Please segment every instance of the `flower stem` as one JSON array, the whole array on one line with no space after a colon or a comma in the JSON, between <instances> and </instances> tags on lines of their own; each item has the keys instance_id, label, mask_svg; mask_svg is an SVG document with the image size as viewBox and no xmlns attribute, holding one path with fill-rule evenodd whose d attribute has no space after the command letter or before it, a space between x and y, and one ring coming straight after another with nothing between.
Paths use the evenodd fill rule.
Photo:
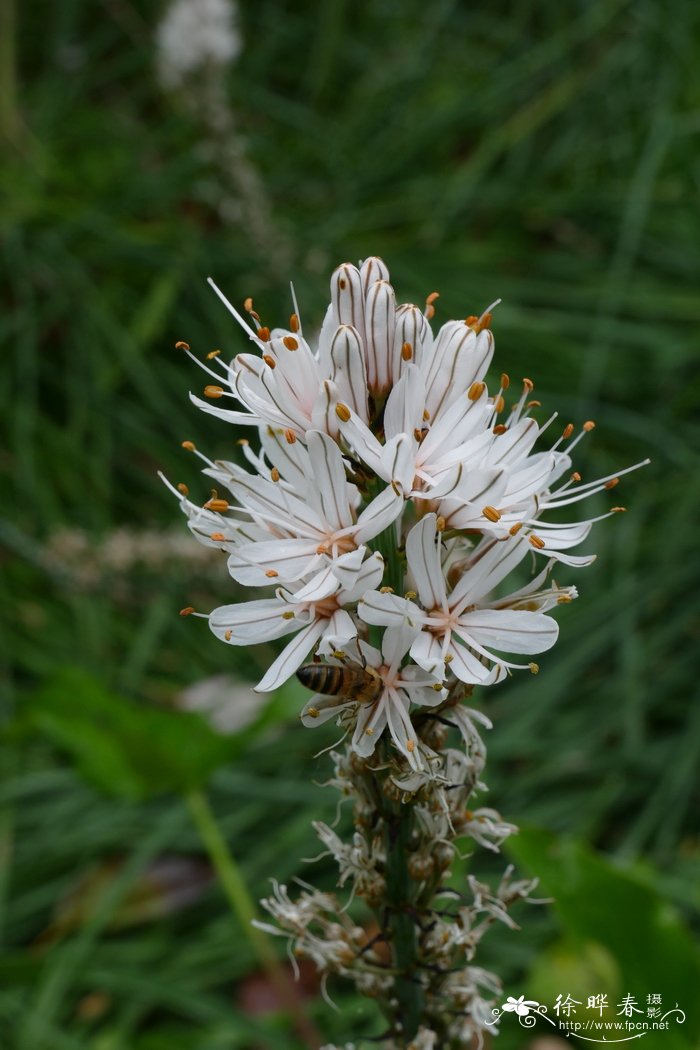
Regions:
<instances>
[{"instance_id":1,"label":"flower stem","mask_svg":"<svg viewBox=\"0 0 700 1050\"><path fill-rule=\"evenodd\" d=\"M388 917L388 923L391 936L394 967L398 974L395 980L395 996L398 1002L396 1022L401 1025L400 1033L403 1039L410 1039L414 1037L421 1023L424 1007L424 997L421 985L416 979L417 955L416 929L412 896L412 880L407 867L413 828L413 814L410 806L397 803L387 815L387 866L386 870Z\"/></svg>"},{"instance_id":2,"label":"flower stem","mask_svg":"<svg viewBox=\"0 0 700 1050\"><path fill-rule=\"evenodd\" d=\"M317 1050L321 1045L321 1039L315 1027L303 1013L294 984L282 967L265 933L252 924L258 913L239 869L227 845L205 794L198 790L191 790L185 797L188 809L229 903L257 959L267 974L281 1005L291 1016L297 1032L311 1050Z\"/></svg>"}]
</instances>

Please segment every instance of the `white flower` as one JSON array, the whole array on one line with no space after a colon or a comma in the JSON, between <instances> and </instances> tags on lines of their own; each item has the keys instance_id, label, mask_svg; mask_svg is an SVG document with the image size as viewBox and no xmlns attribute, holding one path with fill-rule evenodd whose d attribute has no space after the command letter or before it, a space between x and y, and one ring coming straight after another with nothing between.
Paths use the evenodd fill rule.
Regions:
<instances>
[{"instance_id":1,"label":"white flower","mask_svg":"<svg viewBox=\"0 0 700 1050\"><path fill-rule=\"evenodd\" d=\"M400 666L415 636L415 631L405 625L384 630L381 652L363 642L357 651L365 666L373 668L378 674L377 695L372 700L357 704L342 696L314 696L305 706L301 715L302 722L308 726L317 725L343 713L350 708L357 714L352 740L352 749L365 758L372 754L385 728L388 729L394 743L413 769L419 771L425 767L416 733L409 714L410 704L432 707L441 703L446 697L446 691L438 680L414 665Z\"/></svg>"},{"instance_id":2,"label":"white flower","mask_svg":"<svg viewBox=\"0 0 700 1050\"><path fill-rule=\"evenodd\" d=\"M509 599L502 599L496 609L481 600L519 564L530 548L524 540L514 537L488 545L484 554L465 569L461 578L448 595L442 567L441 549L435 514L428 514L409 533L406 544L408 567L423 607L397 595L379 592L369 593L362 598L358 613L368 623L396 627L405 622L420 630L410 648L411 657L425 670L444 679L448 668L461 681L472 684L489 685L502 679L509 668L522 667L494 654L491 646L513 653L540 653L550 648L556 641L559 625L543 613L508 608ZM568 601L573 595L569 589L536 600L535 604L555 603L563 595Z\"/></svg>"},{"instance_id":3,"label":"white flower","mask_svg":"<svg viewBox=\"0 0 700 1050\"><path fill-rule=\"evenodd\" d=\"M296 634L273 663L256 687L257 692L273 691L296 672L312 649L318 645L321 652L332 652L346 646L357 634L357 624L343 606L354 604L369 587L376 586L383 574L383 559L375 553L362 562L363 551L357 550L336 559L327 571L320 573L294 594L280 587L275 597L219 607L208 616L209 626L214 634L231 645L246 646L282 637L291 633Z\"/></svg>"},{"instance_id":4,"label":"white flower","mask_svg":"<svg viewBox=\"0 0 700 1050\"><path fill-rule=\"evenodd\" d=\"M170 89L179 87L186 77L208 65L225 66L237 57L241 49L241 38L235 26L237 12L233 0L175 0L168 7L156 33L158 74L163 86Z\"/></svg>"}]
</instances>

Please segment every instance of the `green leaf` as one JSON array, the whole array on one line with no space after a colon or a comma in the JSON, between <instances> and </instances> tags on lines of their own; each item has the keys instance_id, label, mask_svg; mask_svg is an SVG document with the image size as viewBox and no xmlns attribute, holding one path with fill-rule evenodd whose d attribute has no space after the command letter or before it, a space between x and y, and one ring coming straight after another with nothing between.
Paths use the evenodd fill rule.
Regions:
<instances>
[{"instance_id":1,"label":"green leaf","mask_svg":"<svg viewBox=\"0 0 700 1050\"><path fill-rule=\"evenodd\" d=\"M103 792L135 800L166 791L184 791L200 785L216 767L230 760L241 746L238 738L219 736L198 714L167 710L139 704L110 692L86 672L78 669L63 669L53 677L30 698L24 714L30 725L71 757L79 773Z\"/></svg>"},{"instance_id":2,"label":"green leaf","mask_svg":"<svg viewBox=\"0 0 700 1050\"><path fill-rule=\"evenodd\" d=\"M700 954L675 909L664 899L648 877L628 867L620 867L580 842L537 829L525 829L508 843L508 851L518 863L540 879L537 895L554 897L553 906L565 938L537 963L531 975L531 994L546 996L571 993L576 999L606 991L613 996L636 995L638 1005L645 1010L647 994L662 994L664 1012L678 1004L688 1017L683 1025L672 1024L669 1031L655 1033L653 1038L663 1038L663 1049L695 1047L700 1030L697 990L700 985Z\"/></svg>"}]
</instances>

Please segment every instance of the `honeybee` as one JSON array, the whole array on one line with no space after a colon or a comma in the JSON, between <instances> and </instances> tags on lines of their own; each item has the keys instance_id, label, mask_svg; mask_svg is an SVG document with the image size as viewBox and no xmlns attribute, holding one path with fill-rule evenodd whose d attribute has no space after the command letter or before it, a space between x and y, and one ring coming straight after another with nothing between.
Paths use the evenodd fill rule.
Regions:
<instances>
[{"instance_id":1,"label":"honeybee","mask_svg":"<svg viewBox=\"0 0 700 1050\"><path fill-rule=\"evenodd\" d=\"M325 663L310 663L302 666L296 673L301 683L309 689L322 695L343 697L351 701L367 704L374 703L381 696L384 686L383 680L377 671L370 667L362 667L358 665L346 665L338 666Z\"/></svg>"}]
</instances>

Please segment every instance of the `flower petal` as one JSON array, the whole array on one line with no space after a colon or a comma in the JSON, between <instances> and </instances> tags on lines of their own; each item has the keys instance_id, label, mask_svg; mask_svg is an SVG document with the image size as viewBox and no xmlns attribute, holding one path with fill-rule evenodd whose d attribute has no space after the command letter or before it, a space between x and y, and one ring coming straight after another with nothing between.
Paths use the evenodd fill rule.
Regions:
<instances>
[{"instance_id":1,"label":"flower petal","mask_svg":"<svg viewBox=\"0 0 700 1050\"><path fill-rule=\"evenodd\" d=\"M268 692L273 691L294 674L304 661L309 652L321 635L326 625L326 620L313 620L292 639L270 667L259 683L255 687L255 692Z\"/></svg>"}]
</instances>

